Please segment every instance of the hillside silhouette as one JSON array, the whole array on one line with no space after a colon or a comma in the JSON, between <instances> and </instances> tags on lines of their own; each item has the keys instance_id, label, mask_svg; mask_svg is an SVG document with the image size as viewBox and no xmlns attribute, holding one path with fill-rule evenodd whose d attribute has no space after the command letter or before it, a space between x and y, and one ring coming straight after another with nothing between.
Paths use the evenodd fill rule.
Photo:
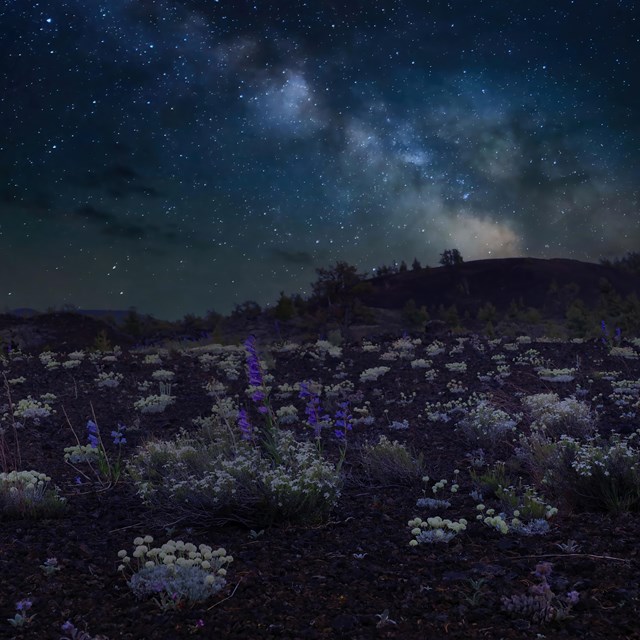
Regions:
<instances>
[{"instance_id":1,"label":"hillside silhouette","mask_svg":"<svg viewBox=\"0 0 640 640\"><path fill-rule=\"evenodd\" d=\"M504 332L535 330L577 337L595 337L602 321L626 331L640 331L640 274L622 267L625 262L598 264L569 259L543 259L523 257L469 261L446 266L412 268L367 278L345 263L318 270L319 278L309 299L281 294L280 300L265 308L250 300L238 306L227 317L212 311L202 318L189 314L179 321L169 322L135 311L84 310L77 309L39 313L29 309L0 315L0 344L27 349L60 349L103 348L117 344L124 347L153 344L164 341L190 341L206 339L232 343L253 332L266 341L315 338L340 331L342 338L358 339L402 332L466 330L490 333L499 328Z\"/></svg>"}]
</instances>

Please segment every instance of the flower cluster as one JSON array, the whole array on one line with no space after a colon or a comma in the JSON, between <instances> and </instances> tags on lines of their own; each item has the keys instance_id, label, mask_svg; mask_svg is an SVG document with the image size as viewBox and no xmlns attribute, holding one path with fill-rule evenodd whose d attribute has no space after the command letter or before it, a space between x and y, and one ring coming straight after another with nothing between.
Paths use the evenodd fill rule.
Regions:
<instances>
[{"instance_id":1,"label":"flower cluster","mask_svg":"<svg viewBox=\"0 0 640 640\"><path fill-rule=\"evenodd\" d=\"M579 600L579 593L573 590L562 596L558 596L553 592L550 582L552 571L552 564L547 562L537 564L533 575L539 579L539 583L531 586L527 595L502 596L502 603L503 609L508 612L528 616L533 622L541 624L564 619Z\"/></svg>"},{"instance_id":2,"label":"flower cluster","mask_svg":"<svg viewBox=\"0 0 640 640\"><path fill-rule=\"evenodd\" d=\"M151 597L163 609L178 608L187 604L202 602L222 589L226 583L227 566L233 561L224 548L213 549L204 543L197 546L188 542L171 540L159 547L150 547L154 537L148 536L134 538L133 562L126 550L119 551L118 556L121 562L118 568L120 572L132 574L127 584L138 598Z\"/></svg>"},{"instance_id":3,"label":"flower cluster","mask_svg":"<svg viewBox=\"0 0 640 640\"><path fill-rule=\"evenodd\" d=\"M467 522L463 517L457 521L453 521L449 519L443 519L439 516L429 518L425 521L418 517L409 521L408 525L411 529L411 533L414 537L409 543L410 546L416 546L420 544L448 543L460 533L466 529Z\"/></svg>"},{"instance_id":4,"label":"flower cluster","mask_svg":"<svg viewBox=\"0 0 640 640\"><path fill-rule=\"evenodd\" d=\"M51 477L34 470L26 471L13 471L6 473L0 473L0 509L10 514L29 515L37 515L57 512L65 503L65 499L59 495L57 487L50 488Z\"/></svg>"}]
</instances>

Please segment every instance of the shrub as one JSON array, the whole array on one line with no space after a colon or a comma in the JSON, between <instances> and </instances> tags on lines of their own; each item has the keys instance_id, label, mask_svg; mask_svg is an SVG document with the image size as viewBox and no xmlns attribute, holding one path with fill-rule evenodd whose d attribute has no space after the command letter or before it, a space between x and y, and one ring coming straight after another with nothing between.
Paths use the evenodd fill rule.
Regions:
<instances>
[{"instance_id":1,"label":"shrub","mask_svg":"<svg viewBox=\"0 0 640 640\"><path fill-rule=\"evenodd\" d=\"M416 456L409 451L406 446L396 441L390 441L385 435L381 435L376 444L364 444L361 453L361 458L366 475L372 480L381 484L396 483L410 483L421 477L424 473L425 469L423 454Z\"/></svg>"},{"instance_id":2,"label":"shrub","mask_svg":"<svg viewBox=\"0 0 640 640\"><path fill-rule=\"evenodd\" d=\"M632 444L638 439L639 431L627 437L613 435L608 443L595 440L581 443L572 438L564 438L557 444L558 455L551 457L548 481L550 486L561 492L573 507L579 510L613 512L637 511L640 506L640 471L639 464L640 450Z\"/></svg>"},{"instance_id":3,"label":"shrub","mask_svg":"<svg viewBox=\"0 0 640 640\"><path fill-rule=\"evenodd\" d=\"M153 541L151 535L134 539L135 549L132 554L137 568L132 568L131 559L124 549L117 554L122 563L118 570L132 575L127 584L139 599L152 596L157 605L164 610L178 608L185 605L202 602L221 590L225 586L226 566L234 560L223 547L213 550L210 546L202 544L197 548L194 544L171 540L160 547L148 547Z\"/></svg>"},{"instance_id":4,"label":"shrub","mask_svg":"<svg viewBox=\"0 0 640 640\"><path fill-rule=\"evenodd\" d=\"M13 471L6 473L0 473L0 508L7 516L26 517L45 517L59 514L65 507L65 499L59 495L57 487L50 487L51 478L34 470L28 471Z\"/></svg>"},{"instance_id":5,"label":"shrub","mask_svg":"<svg viewBox=\"0 0 640 640\"><path fill-rule=\"evenodd\" d=\"M522 416L518 415L513 418L500 409L492 406L484 400L480 400L472 407L464 410L465 416L457 423L457 430L461 431L468 443L474 446L495 450L498 445L506 441L515 428Z\"/></svg>"},{"instance_id":6,"label":"shrub","mask_svg":"<svg viewBox=\"0 0 640 640\"><path fill-rule=\"evenodd\" d=\"M522 401L533 420L531 426L533 430L539 431L552 439L556 439L563 435L581 438L590 437L596 430L595 417L588 404L571 397L561 400L556 393L544 393L525 397Z\"/></svg>"},{"instance_id":7,"label":"shrub","mask_svg":"<svg viewBox=\"0 0 640 640\"><path fill-rule=\"evenodd\" d=\"M194 521L210 524L233 521L252 526L266 525L278 521L322 521L327 517L340 496L341 478L336 467L323 459L313 443L298 443L290 432L276 430L271 444L275 449L273 456L247 441L234 441L232 433L226 440L212 427L192 437L182 435L172 441L153 441L143 445L129 463L128 470L138 488L138 492L146 501L172 513L176 512Z\"/></svg>"}]
</instances>

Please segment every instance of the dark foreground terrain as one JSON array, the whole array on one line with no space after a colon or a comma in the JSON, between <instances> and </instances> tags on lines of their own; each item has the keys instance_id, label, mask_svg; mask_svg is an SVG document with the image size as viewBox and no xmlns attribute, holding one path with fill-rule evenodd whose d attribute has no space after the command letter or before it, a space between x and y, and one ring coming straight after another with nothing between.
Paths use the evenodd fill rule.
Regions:
<instances>
[{"instance_id":1,"label":"dark foreground terrain","mask_svg":"<svg viewBox=\"0 0 640 640\"><path fill-rule=\"evenodd\" d=\"M611 397L615 380L640 381L640 361L628 356L640 350L629 345L627 357L612 356L601 342L563 343L443 339L443 353L427 353L428 340L405 349L386 341L377 351L364 351L361 344L344 345L339 358L313 346L291 350L257 348L273 377L272 406L296 405L300 421L287 427L306 440L313 431L305 422L305 401L295 393L277 401L276 386L314 379L326 386L319 398L328 411L335 407L326 387L350 380L354 385L343 394L354 408L368 406L372 424L356 423L348 435L342 494L328 521L313 525L278 523L257 531L235 524L206 528L145 505L126 475L108 489L84 479L63 460L63 449L76 443L64 413L84 444L92 408L110 454L116 454L108 434L120 424L126 425L125 459L149 437L169 438L182 429L193 429L192 418L208 415L214 400L204 386L214 378L224 382L227 394L250 406L242 350L236 353L239 377L229 381L216 361L204 367L193 351L160 352L161 364L144 363L146 353L125 351L111 358L85 352L79 365L67 368L68 354L54 353L58 368L47 369L39 357L13 353L1 364L8 383L13 407L23 398L55 394L49 404L56 412L37 423L27 418L17 432L21 454L18 465L7 387L0 398L7 466L47 473L67 501L67 509L57 517L27 518L0 513L0 638L58 639L65 636L61 626L68 620L88 635L76 638L178 639L196 636L207 638L405 638L640 638L640 520L637 513L575 512L549 497L558 510L544 536L504 535L478 521L468 454L475 448L456 428L456 420L428 420L425 404L484 395L511 415L522 411L521 396L553 391L563 398L576 394L595 409L600 433L630 433L640 425L631 415L636 397L622 409ZM136 600L118 568L118 550L131 550L133 538L150 534L158 545L172 539L224 547L233 557L223 590L205 602L165 612L150 599ZM364 442L375 442L382 433L422 453L429 481L380 482L365 473L359 453ZM529 613L505 611L501 598L525 594L541 581L533 573L544 561L553 565L549 585L559 598L572 591L576 602L565 617L542 623ZM434 516L468 520L468 528L448 543L411 545L410 519ZM151 373L160 369L174 372L173 402L163 413L145 414L134 409L135 401L158 390ZM452 482L457 468L458 493L440 492L452 504L446 511L415 505L439 478ZM536 368L542 362L549 369L573 369L570 382L542 380ZM27 616L36 616L23 628L14 628L5 620L16 615L16 602L31 601ZM116 388L98 388L96 380L100 372L121 373L123 378ZM325 454L336 462L340 449L329 428L322 437ZM363 370L386 365L390 370L375 381L361 381ZM417 359L428 359L436 376L427 381L424 369L410 366ZM510 375L495 375L498 354L510 368ZM445 363L465 362L467 371L450 371ZM59 568L48 573L41 566L54 557ZM502 443L505 459L513 453L513 446ZM137 387L146 381L154 383L145 393ZM395 359L380 359L388 351L396 351ZM529 429L525 414L517 430Z\"/></svg>"}]
</instances>

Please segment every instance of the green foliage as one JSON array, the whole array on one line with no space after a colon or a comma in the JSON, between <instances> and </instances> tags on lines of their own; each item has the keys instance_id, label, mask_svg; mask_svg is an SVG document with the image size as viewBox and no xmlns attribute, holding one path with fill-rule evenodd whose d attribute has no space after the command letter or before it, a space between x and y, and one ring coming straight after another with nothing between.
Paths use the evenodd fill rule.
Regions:
<instances>
[{"instance_id":1,"label":"green foliage","mask_svg":"<svg viewBox=\"0 0 640 640\"><path fill-rule=\"evenodd\" d=\"M444 310L441 317L448 326L453 329L461 327L460 319L457 306L454 304Z\"/></svg>"},{"instance_id":2,"label":"green foliage","mask_svg":"<svg viewBox=\"0 0 640 640\"><path fill-rule=\"evenodd\" d=\"M256 320L260 315L262 311L261 307L256 301L246 301L242 303L235 305L230 317L234 320Z\"/></svg>"},{"instance_id":3,"label":"green foliage","mask_svg":"<svg viewBox=\"0 0 640 640\"><path fill-rule=\"evenodd\" d=\"M565 315L566 321L566 326L571 336L578 337L585 337L591 328L592 330L593 321L584 303L581 299L576 299L571 304L567 310Z\"/></svg>"},{"instance_id":4,"label":"green foliage","mask_svg":"<svg viewBox=\"0 0 640 640\"><path fill-rule=\"evenodd\" d=\"M497 311L495 306L491 302L487 302L481 307L480 307L477 313L477 320L486 324L495 322L497 317Z\"/></svg>"},{"instance_id":5,"label":"green foliage","mask_svg":"<svg viewBox=\"0 0 640 640\"><path fill-rule=\"evenodd\" d=\"M104 353L112 350L112 346L107 336L106 330L102 329L98 334L95 339L90 350Z\"/></svg>"},{"instance_id":6,"label":"green foliage","mask_svg":"<svg viewBox=\"0 0 640 640\"><path fill-rule=\"evenodd\" d=\"M418 328L423 329L426 323L430 318L429 314L425 306L423 305L418 309L414 299L412 298L407 301L402 310L403 319L409 323L412 328Z\"/></svg>"},{"instance_id":7,"label":"green foliage","mask_svg":"<svg viewBox=\"0 0 640 640\"><path fill-rule=\"evenodd\" d=\"M142 326L141 322L140 317L135 308L131 307L128 312L123 324L123 330L130 335L135 338L141 337L142 332Z\"/></svg>"},{"instance_id":8,"label":"green foliage","mask_svg":"<svg viewBox=\"0 0 640 640\"><path fill-rule=\"evenodd\" d=\"M353 287L360 283L364 276L358 274L356 267L343 261L338 261L334 266L327 269L317 267L316 271L318 278L316 282L312 284L313 297L319 301L326 301L329 305L336 304L343 300L345 296L351 292Z\"/></svg>"},{"instance_id":9,"label":"green foliage","mask_svg":"<svg viewBox=\"0 0 640 640\"><path fill-rule=\"evenodd\" d=\"M291 297L287 296L281 290L280 297L274 309L273 315L277 320L285 322L290 320L296 315L296 310L293 299Z\"/></svg>"},{"instance_id":10,"label":"green foliage","mask_svg":"<svg viewBox=\"0 0 640 640\"><path fill-rule=\"evenodd\" d=\"M621 258L616 258L612 260L605 259L601 259L600 263L606 266L609 266L624 272L640 275L640 252L630 252Z\"/></svg>"},{"instance_id":11,"label":"green foliage","mask_svg":"<svg viewBox=\"0 0 640 640\"><path fill-rule=\"evenodd\" d=\"M417 455L412 452L404 445L396 441L390 441L386 436L381 435L377 443L364 445L361 452L361 459L365 473L371 481L383 484L400 483L411 483L419 479L424 475L425 469L424 457L421 453Z\"/></svg>"},{"instance_id":12,"label":"green foliage","mask_svg":"<svg viewBox=\"0 0 640 640\"><path fill-rule=\"evenodd\" d=\"M51 478L32 469L31 471L15 471L0 473L0 511L6 517L29 518L35 519L60 516L66 507L66 500L60 496L58 488L54 486L50 486Z\"/></svg>"},{"instance_id":13,"label":"green foliage","mask_svg":"<svg viewBox=\"0 0 640 640\"><path fill-rule=\"evenodd\" d=\"M268 525L278 521L301 522L317 522L325 520L337 502L340 493L341 477L335 466L324 460L314 444L297 442L289 431L274 429L269 442L270 452L245 440L237 441L231 429L218 425L188 436L184 433L173 440L148 442L140 448L128 465L128 472L138 488L139 495L147 502L165 511L170 517L181 516L193 522L208 526L234 521L253 527Z\"/></svg>"}]
</instances>

